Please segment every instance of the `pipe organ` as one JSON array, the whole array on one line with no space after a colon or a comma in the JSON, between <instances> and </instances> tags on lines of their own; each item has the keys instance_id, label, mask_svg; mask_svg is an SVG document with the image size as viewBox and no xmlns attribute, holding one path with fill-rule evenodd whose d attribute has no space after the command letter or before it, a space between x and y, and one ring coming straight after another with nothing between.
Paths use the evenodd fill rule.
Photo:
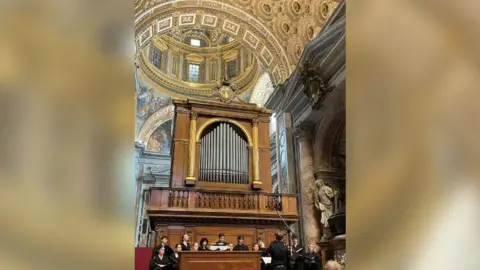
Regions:
<instances>
[{"instance_id":1,"label":"pipe organ","mask_svg":"<svg viewBox=\"0 0 480 270\"><path fill-rule=\"evenodd\" d=\"M245 135L236 130L235 126L227 122L220 122L214 124L207 130L203 134L200 141L200 151L199 156L200 160L199 175L199 181L206 182L213 182L233 184L249 184L249 170L248 145Z\"/></svg>"},{"instance_id":2,"label":"pipe organ","mask_svg":"<svg viewBox=\"0 0 480 270\"><path fill-rule=\"evenodd\" d=\"M269 126L270 111L252 104L240 102L229 102L210 100L187 99L189 100L174 100L175 110L175 117L172 165L172 173L171 186L181 188L188 187L224 190L258 190L271 191L271 171L267 169L260 170L260 168L270 168L270 149Z\"/></svg>"},{"instance_id":3,"label":"pipe organ","mask_svg":"<svg viewBox=\"0 0 480 270\"><path fill-rule=\"evenodd\" d=\"M161 236L166 235L172 244L180 243L182 234L188 234L193 241L198 241L204 237L212 241L217 239L219 233L224 233L228 241L234 243L238 235L244 235L246 244L250 245L260 237L268 244L273 240L275 231L284 228L284 221L290 224L298 220L296 196L288 194L272 194L269 121L271 112L255 105L237 102L216 101L212 98L208 100L185 99L173 101L175 109L173 132L172 165L170 186L166 188L150 187L148 211L150 218L151 229L155 231L156 244L160 243ZM283 217L277 216L279 211Z\"/></svg>"}]
</instances>

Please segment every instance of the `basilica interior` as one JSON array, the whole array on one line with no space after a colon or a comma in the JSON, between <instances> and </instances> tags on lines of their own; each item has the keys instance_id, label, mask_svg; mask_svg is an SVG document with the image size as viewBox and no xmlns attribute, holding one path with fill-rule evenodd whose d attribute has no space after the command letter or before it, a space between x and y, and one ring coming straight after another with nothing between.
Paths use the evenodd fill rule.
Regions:
<instances>
[{"instance_id":1,"label":"basilica interior","mask_svg":"<svg viewBox=\"0 0 480 270\"><path fill-rule=\"evenodd\" d=\"M276 230L290 229L304 247L313 244L322 258L322 265L329 260L335 260L346 270L345 191L346 176L345 93L346 82L345 37L346 5L344 0L137 0L135 4L135 62L136 122L135 126L136 248L153 247L159 244L163 236L167 236L171 245L180 243L186 233L192 244L204 237L216 241L218 233L223 233L228 242L235 242L240 234L249 246L261 238L267 245L274 240Z\"/></svg>"}]
</instances>

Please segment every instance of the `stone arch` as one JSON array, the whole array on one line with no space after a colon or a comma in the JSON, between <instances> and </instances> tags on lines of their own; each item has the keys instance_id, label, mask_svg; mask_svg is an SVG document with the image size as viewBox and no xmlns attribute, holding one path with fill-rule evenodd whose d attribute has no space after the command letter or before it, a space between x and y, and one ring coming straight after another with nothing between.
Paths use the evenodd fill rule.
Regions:
<instances>
[{"instance_id":1,"label":"stone arch","mask_svg":"<svg viewBox=\"0 0 480 270\"><path fill-rule=\"evenodd\" d=\"M315 170L324 169L332 169L334 166L332 162L332 158L334 153L334 148L340 132L345 128L345 111L341 110L331 117L325 118L320 123L316 128L314 132L315 134L314 153L316 153L314 160L314 166Z\"/></svg>"},{"instance_id":2,"label":"stone arch","mask_svg":"<svg viewBox=\"0 0 480 270\"><path fill-rule=\"evenodd\" d=\"M135 141L143 145L147 144L150 137L155 130L161 125L165 122L173 118L174 112L174 105L172 104L161 108L156 111L150 116L147 119L143 124L139 132Z\"/></svg>"},{"instance_id":3,"label":"stone arch","mask_svg":"<svg viewBox=\"0 0 480 270\"><path fill-rule=\"evenodd\" d=\"M176 27L202 27L219 29L223 33L233 37L243 43L246 47L250 49L263 65L268 73L274 85L284 82L292 72L289 60L283 47L274 34L252 15L241 10L241 9L220 1L206 0L200 2L196 0L179 0L172 2L165 2L155 4L136 16L135 21L136 28L135 30L136 42L140 48L145 47L154 36L163 34L171 30Z\"/></svg>"}]
</instances>

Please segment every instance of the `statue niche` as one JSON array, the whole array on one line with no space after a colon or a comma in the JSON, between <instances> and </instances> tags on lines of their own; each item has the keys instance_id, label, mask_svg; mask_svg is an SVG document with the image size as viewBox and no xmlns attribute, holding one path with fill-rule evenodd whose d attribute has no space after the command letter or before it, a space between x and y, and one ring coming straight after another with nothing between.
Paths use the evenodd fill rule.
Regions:
<instances>
[{"instance_id":1,"label":"statue niche","mask_svg":"<svg viewBox=\"0 0 480 270\"><path fill-rule=\"evenodd\" d=\"M315 193L315 206L321 213L321 219L320 221L323 226L323 232L322 241L326 240L332 237L332 234L330 228L329 222L328 222L330 218L335 212L338 207L338 198L339 192L328 185L324 183L323 179L317 179L315 183L316 188Z\"/></svg>"}]
</instances>

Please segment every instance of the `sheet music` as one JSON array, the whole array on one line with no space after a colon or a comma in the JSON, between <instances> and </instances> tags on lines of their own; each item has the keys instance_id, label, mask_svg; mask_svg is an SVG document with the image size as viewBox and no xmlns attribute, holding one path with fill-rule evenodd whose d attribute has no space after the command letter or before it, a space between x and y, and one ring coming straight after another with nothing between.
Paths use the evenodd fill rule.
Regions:
<instances>
[{"instance_id":1,"label":"sheet music","mask_svg":"<svg viewBox=\"0 0 480 270\"><path fill-rule=\"evenodd\" d=\"M301 247L300 249L299 249L296 251L297 253L303 250L302 249Z\"/></svg>"},{"instance_id":2,"label":"sheet music","mask_svg":"<svg viewBox=\"0 0 480 270\"><path fill-rule=\"evenodd\" d=\"M270 264L272 260L272 258L270 257L262 257L261 259L263 260L265 264Z\"/></svg>"},{"instance_id":3,"label":"sheet music","mask_svg":"<svg viewBox=\"0 0 480 270\"><path fill-rule=\"evenodd\" d=\"M167 265L155 264L158 266L162 268L166 266Z\"/></svg>"},{"instance_id":4,"label":"sheet music","mask_svg":"<svg viewBox=\"0 0 480 270\"><path fill-rule=\"evenodd\" d=\"M210 246L210 250L215 251L219 249L219 250L224 251L229 250L229 246L212 246L214 245Z\"/></svg>"}]
</instances>

